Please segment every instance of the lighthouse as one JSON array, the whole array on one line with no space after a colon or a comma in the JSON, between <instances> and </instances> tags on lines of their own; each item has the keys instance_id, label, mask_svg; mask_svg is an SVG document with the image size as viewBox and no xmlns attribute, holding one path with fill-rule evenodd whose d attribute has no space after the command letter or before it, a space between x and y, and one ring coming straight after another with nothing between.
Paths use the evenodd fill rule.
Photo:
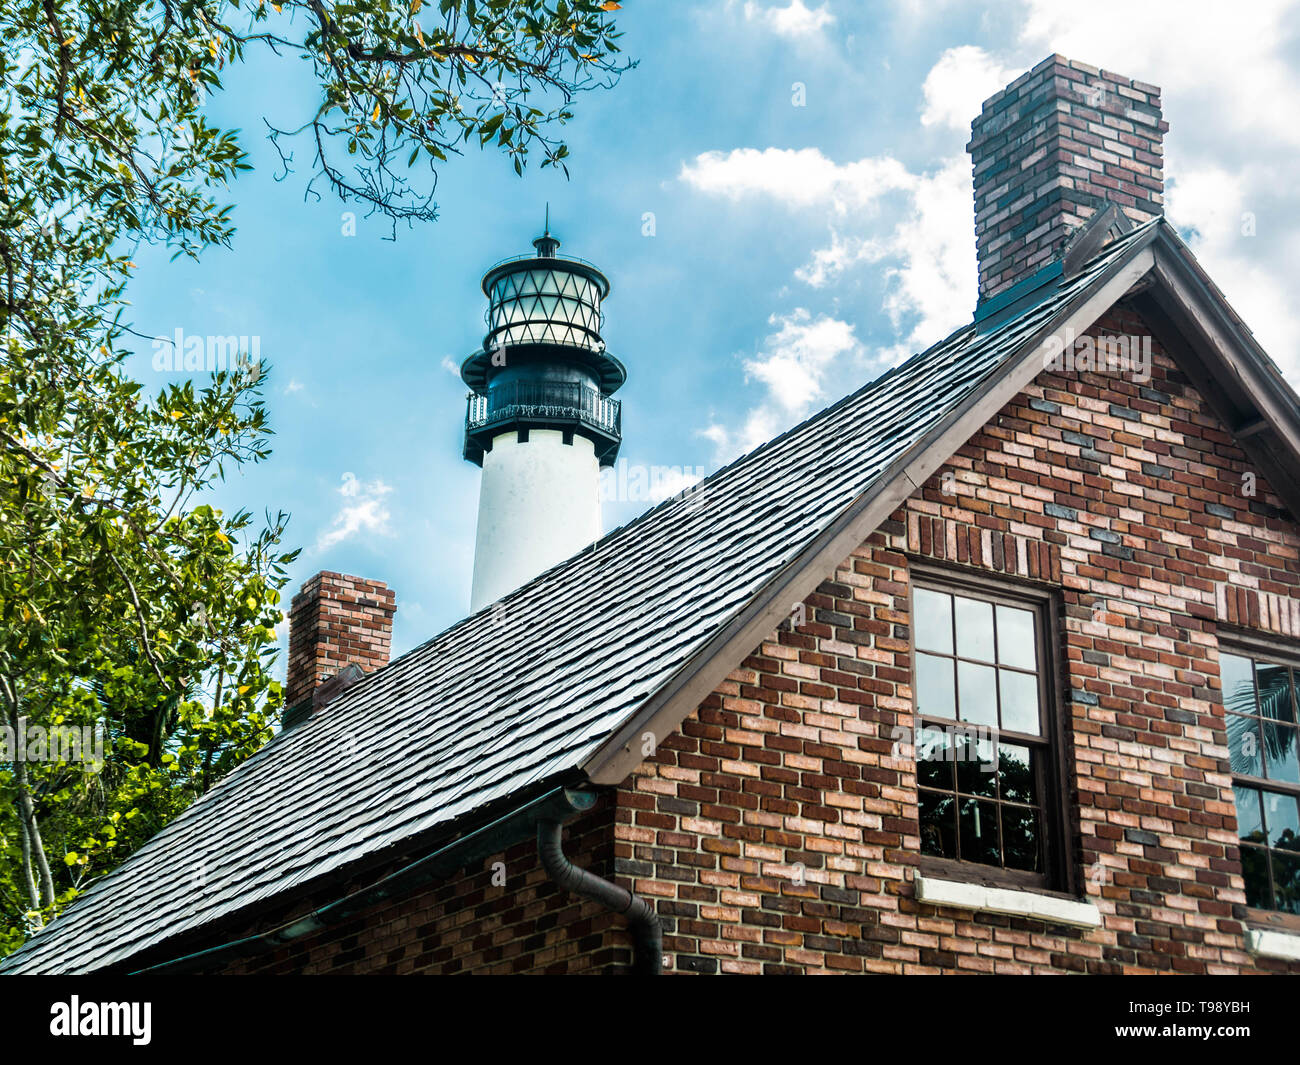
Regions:
<instances>
[{"instance_id":1,"label":"lighthouse","mask_svg":"<svg viewBox=\"0 0 1300 1065\"><path fill-rule=\"evenodd\" d=\"M600 538L599 468L613 463L621 442L621 408L613 393L626 381L625 367L607 351L601 335L603 304L611 289L607 277L590 262L559 254L560 241L551 235L548 227L533 243L536 252L498 262L481 279L488 303L483 346L462 363L461 374L469 389L463 457L482 467L471 597L472 611L491 603Z\"/></svg>"}]
</instances>

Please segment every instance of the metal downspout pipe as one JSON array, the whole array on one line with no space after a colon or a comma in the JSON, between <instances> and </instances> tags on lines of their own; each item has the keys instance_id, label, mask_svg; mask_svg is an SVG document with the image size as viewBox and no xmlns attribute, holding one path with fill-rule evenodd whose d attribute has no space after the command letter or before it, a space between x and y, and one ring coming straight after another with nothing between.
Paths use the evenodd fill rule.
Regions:
<instances>
[{"instance_id":1,"label":"metal downspout pipe","mask_svg":"<svg viewBox=\"0 0 1300 1065\"><path fill-rule=\"evenodd\" d=\"M633 973L637 975L660 975L662 971L662 927L652 905L645 899L572 863L564 854L562 848L562 826L561 822L544 820L537 823L537 841L539 857L551 880L563 890L595 901L609 909L626 917L634 939Z\"/></svg>"}]
</instances>

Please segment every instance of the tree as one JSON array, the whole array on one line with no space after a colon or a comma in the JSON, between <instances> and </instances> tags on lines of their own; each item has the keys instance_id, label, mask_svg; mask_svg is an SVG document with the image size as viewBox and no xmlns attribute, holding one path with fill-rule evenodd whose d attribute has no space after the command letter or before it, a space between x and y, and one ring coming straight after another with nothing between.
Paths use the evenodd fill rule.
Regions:
<instances>
[{"instance_id":1,"label":"tree","mask_svg":"<svg viewBox=\"0 0 1300 1065\"><path fill-rule=\"evenodd\" d=\"M202 106L254 47L307 59L322 85L320 106L295 129L269 130L287 172L301 143L309 152L307 194L334 193L398 223L432 220L438 168L471 143L500 150L521 174L530 155L563 169L568 151L558 135L577 92L613 84L624 70L610 16L620 5L596 0L380 0L263 2L199 0L12 0L0 14L0 594L0 954L58 911L92 877L106 871L267 739L282 696L270 676L286 566L296 554L281 547L286 516L269 514L257 529L248 513L222 514L202 496L234 466L267 458L270 429L260 396L267 370L244 353L203 380L175 381L150 398L125 370L133 330L124 320L133 253L142 242L162 243L191 258L234 237L229 186L247 164L234 132L209 125ZM81 737L80 760L32 757L35 747L55 756L67 737Z\"/></svg>"}]
</instances>

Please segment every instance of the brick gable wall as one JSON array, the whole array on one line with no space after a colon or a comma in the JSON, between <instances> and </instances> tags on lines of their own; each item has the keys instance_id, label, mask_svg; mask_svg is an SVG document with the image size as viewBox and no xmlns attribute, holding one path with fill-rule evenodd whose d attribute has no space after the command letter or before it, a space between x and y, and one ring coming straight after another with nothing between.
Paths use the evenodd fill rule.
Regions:
<instances>
[{"instance_id":1,"label":"brick gable wall","mask_svg":"<svg viewBox=\"0 0 1300 1065\"><path fill-rule=\"evenodd\" d=\"M1152 380L1047 371L985 427L806 601L803 612L762 643L632 777L566 835L571 857L653 899L665 926L666 972L1300 972L1300 966L1251 957L1243 941L1245 906L1223 715L1218 700L1218 631L1230 623L1300 637L1300 536L1261 480L1254 498L1241 494L1247 460L1156 344ZM896 728L913 728L909 600L913 557L1052 588L1059 601L1070 801L1069 854L1081 888L1103 913L1103 927L1091 931L917 902L914 889L920 845L915 766L910 748L895 749ZM322 972L620 971L631 957L623 923L592 904L564 898L545 879L529 844L507 854L507 888L491 885L491 864L287 947L237 963L227 971ZM1093 332L1142 335L1146 327L1133 313L1117 309Z\"/></svg>"},{"instance_id":2,"label":"brick gable wall","mask_svg":"<svg viewBox=\"0 0 1300 1065\"><path fill-rule=\"evenodd\" d=\"M807 623L773 633L619 794L618 865L673 923L664 942L677 970L711 972L1239 972L1288 968L1247 954L1242 933L1245 911L1224 720L1218 699L1217 624L1245 618L1279 633L1294 632L1294 596L1300 594L1300 539L1260 481L1254 499L1242 495L1245 458L1156 344L1153 379L1145 386L1112 376L1045 373L991 422L807 600ZM910 750L893 751L895 728L913 729L909 611L910 556L1033 581L1059 590L1071 777L1070 852L1079 881L1103 915L1103 928L1090 931L918 903L913 886L920 846L915 767ZM1145 334L1140 318L1118 311L1098 325L1100 334ZM691 812L664 816L664 801L691 803Z\"/></svg>"}]
</instances>

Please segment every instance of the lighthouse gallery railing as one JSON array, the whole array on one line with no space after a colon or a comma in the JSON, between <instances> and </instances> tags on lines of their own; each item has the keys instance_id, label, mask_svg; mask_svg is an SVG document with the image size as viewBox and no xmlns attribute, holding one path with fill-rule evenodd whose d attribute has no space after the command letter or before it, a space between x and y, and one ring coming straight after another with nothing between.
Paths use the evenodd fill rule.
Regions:
<instances>
[{"instance_id":1,"label":"lighthouse gallery railing","mask_svg":"<svg viewBox=\"0 0 1300 1065\"><path fill-rule=\"evenodd\" d=\"M468 398L466 429L472 430L517 418L564 421L574 418L608 435L619 436L621 432L621 403L590 386L575 382L533 382L517 381L501 383L492 387L487 395L471 393Z\"/></svg>"}]
</instances>

